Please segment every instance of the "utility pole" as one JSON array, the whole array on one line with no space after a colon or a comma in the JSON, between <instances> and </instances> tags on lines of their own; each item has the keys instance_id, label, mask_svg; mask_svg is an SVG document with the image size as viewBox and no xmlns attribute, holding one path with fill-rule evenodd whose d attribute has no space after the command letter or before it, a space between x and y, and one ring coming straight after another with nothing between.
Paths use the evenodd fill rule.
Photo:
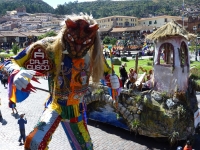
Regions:
<instances>
[{"instance_id":1,"label":"utility pole","mask_svg":"<svg viewBox=\"0 0 200 150\"><path fill-rule=\"evenodd\" d=\"M184 30L184 0L183 0L182 9L182 20L183 26L182 24Z\"/></svg>"},{"instance_id":2,"label":"utility pole","mask_svg":"<svg viewBox=\"0 0 200 150\"><path fill-rule=\"evenodd\" d=\"M196 19L198 19L198 17L193 15L192 17L194 22L193 30L194 30L196 35L197 35L197 28L196 23ZM195 46L196 44L195 53L195 61L197 61L197 37L196 37Z\"/></svg>"},{"instance_id":3,"label":"utility pole","mask_svg":"<svg viewBox=\"0 0 200 150\"><path fill-rule=\"evenodd\" d=\"M197 36L196 38L196 48L195 57L195 61L197 61L197 52L198 54L197 47ZM197 35L197 28L195 31L196 35Z\"/></svg>"}]
</instances>

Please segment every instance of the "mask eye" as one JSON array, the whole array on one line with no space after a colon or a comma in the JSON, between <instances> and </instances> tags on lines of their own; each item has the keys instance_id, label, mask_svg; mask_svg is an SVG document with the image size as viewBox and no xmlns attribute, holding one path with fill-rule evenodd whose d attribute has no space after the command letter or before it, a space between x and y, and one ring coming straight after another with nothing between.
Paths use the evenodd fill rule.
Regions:
<instances>
[{"instance_id":1,"label":"mask eye","mask_svg":"<svg viewBox=\"0 0 200 150\"><path fill-rule=\"evenodd\" d=\"M73 37L69 34L67 35L69 40L74 41Z\"/></svg>"},{"instance_id":2,"label":"mask eye","mask_svg":"<svg viewBox=\"0 0 200 150\"><path fill-rule=\"evenodd\" d=\"M91 42L91 39L89 39L87 40L83 43L85 45Z\"/></svg>"}]
</instances>

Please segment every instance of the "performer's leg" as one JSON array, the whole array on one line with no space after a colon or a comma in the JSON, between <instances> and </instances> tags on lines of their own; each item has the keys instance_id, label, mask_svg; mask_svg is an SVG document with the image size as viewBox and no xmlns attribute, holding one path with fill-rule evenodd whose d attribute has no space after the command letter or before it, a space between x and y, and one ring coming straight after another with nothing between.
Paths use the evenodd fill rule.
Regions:
<instances>
[{"instance_id":1,"label":"performer's leg","mask_svg":"<svg viewBox=\"0 0 200 150\"><path fill-rule=\"evenodd\" d=\"M35 126L33 131L26 137L25 146L24 146L26 150L43 150L48 147L47 146L50 140L52 135L57 127L61 120L61 118L59 114L55 111L48 109L46 109L40 118L38 124Z\"/></svg>"},{"instance_id":2,"label":"performer's leg","mask_svg":"<svg viewBox=\"0 0 200 150\"><path fill-rule=\"evenodd\" d=\"M85 113L84 113L86 109L84 107L83 103L79 103L81 104L76 108L74 105L74 113L72 114L76 114L74 118L73 116L70 120L69 118L61 122L62 124L62 126L69 140L70 145L71 143L71 148L74 150L93 150L93 146L91 140L87 127L86 118Z\"/></svg>"}]
</instances>

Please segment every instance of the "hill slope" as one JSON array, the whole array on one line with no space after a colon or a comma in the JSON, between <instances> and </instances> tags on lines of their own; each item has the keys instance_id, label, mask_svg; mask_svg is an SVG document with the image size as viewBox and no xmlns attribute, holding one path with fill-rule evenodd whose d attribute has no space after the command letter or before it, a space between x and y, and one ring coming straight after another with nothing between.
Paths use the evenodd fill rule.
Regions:
<instances>
[{"instance_id":1,"label":"hill slope","mask_svg":"<svg viewBox=\"0 0 200 150\"><path fill-rule=\"evenodd\" d=\"M49 5L41 0L0 0L0 14L2 15L6 13L6 11L9 11L14 10L18 7L24 6L26 7L26 11L29 13L54 13L54 8Z\"/></svg>"},{"instance_id":2,"label":"hill slope","mask_svg":"<svg viewBox=\"0 0 200 150\"><path fill-rule=\"evenodd\" d=\"M3 15L7 11L15 10L16 8L24 5L25 6L28 13L54 13L60 15L68 15L74 13L76 14L82 12L90 14L92 14L94 18L98 19L99 18L116 15L133 16L140 18L147 17L149 17L149 14L155 15L171 15L180 16L182 7L183 0L142 0L134 1L136 0L122 1L100 0L89 2L84 2L78 3L78 1L70 2L60 5L55 9L46 3L41 0L0 0L0 15ZM185 7L190 5L191 6L193 5L194 7L199 8L200 7L199 2L200 4L200 0L185 0Z\"/></svg>"}]
</instances>

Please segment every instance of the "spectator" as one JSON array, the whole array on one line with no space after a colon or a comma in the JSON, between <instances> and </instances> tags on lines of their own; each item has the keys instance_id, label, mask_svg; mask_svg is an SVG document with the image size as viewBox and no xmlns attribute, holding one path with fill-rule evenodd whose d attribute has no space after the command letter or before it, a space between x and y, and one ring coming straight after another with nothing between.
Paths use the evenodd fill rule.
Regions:
<instances>
[{"instance_id":1,"label":"spectator","mask_svg":"<svg viewBox=\"0 0 200 150\"><path fill-rule=\"evenodd\" d=\"M0 71L0 80L3 85L2 79L3 77L2 71Z\"/></svg>"},{"instance_id":2,"label":"spectator","mask_svg":"<svg viewBox=\"0 0 200 150\"><path fill-rule=\"evenodd\" d=\"M122 82L122 86L124 89L124 84L128 78L127 72L125 68L126 67L127 67L126 63L123 63L120 68L119 70L120 76Z\"/></svg>"},{"instance_id":3,"label":"spectator","mask_svg":"<svg viewBox=\"0 0 200 150\"><path fill-rule=\"evenodd\" d=\"M3 119L1 112L1 109L0 111L0 123ZM1 104L1 97L0 99L0 106Z\"/></svg>"},{"instance_id":4,"label":"spectator","mask_svg":"<svg viewBox=\"0 0 200 150\"><path fill-rule=\"evenodd\" d=\"M186 145L185 145L183 150L192 150L192 148L191 144L189 140L187 140Z\"/></svg>"},{"instance_id":5,"label":"spectator","mask_svg":"<svg viewBox=\"0 0 200 150\"><path fill-rule=\"evenodd\" d=\"M12 108L12 114L16 114L14 112L15 109L17 115L18 113L18 112L16 108L16 103L15 103L11 101L9 101L9 107Z\"/></svg>"},{"instance_id":6,"label":"spectator","mask_svg":"<svg viewBox=\"0 0 200 150\"><path fill-rule=\"evenodd\" d=\"M107 52L105 52L104 57L105 55L105 59L107 59Z\"/></svg>"},{"instance_id":7,"label":"spectator","mask_svg":"<svg viewBox=\"0 0 200 150\"><path fill-rule=\"evenodd\" d=\"M23 145L25 141L25 124L27 124L27 122L26 118L24 119L23 119L25 114L21 114L19 120L18 121L20 133L20 136L18 142L20 142L19 146L20 145ZM21 141L23 138L23 143L21 143Z\"/></svg>"},{"instance_id":8,"label":"spectator","mask_svg":"<svg viewBox=\"0 0 200 150\"><path fill-rule=\"evenodd\" d=\"M110 58L110 54L111 53L107 52L107 58Z\"/></svg>"},{"instance_id":9,"label":"spectator","mask_svg":"<svg viewBox=\"0 0 200 150\"><path fill-rule=\"evenodd\" d=\"M149 90L153 87L151 79L151 76L149 74L147 77L147 81L144 83L142 83L143 87L142 85L142 91Z\"/></svg>"},{"instance_id":10,"label":"spectator","mask_svg":"<svg viewBox=\"0 0 200 150\"><path fill-rule=\"evenodd\" d=\"M7 88L6 85L7 83L8 85L8 76L6 72L3 72L2 81L3 84L5 88Z\"/></svg>"},{"instance_id":11,"label":"spectator","mask_svg":"<svg viewBox=\"0 0 200 150\"><path fill-rule=\"evenodd\" d=\"M118 55L119 53L118 57L121 57L121 53L119 49L118 51Z\"/></svg>"},{"instance_id":12,"label":"spectator","mask_svg":"<svg viewBox=\"0 0 200 150\"><path fill-rule=\"evenodd\" d=\"M127 85L126 85L129 90L130 86L131 82L133 85L137 79L137 73L135 71L135 69L134 71L131 67L129 70L130 72L128 76L128 80Z\"/></svg>"}]
</instances>

